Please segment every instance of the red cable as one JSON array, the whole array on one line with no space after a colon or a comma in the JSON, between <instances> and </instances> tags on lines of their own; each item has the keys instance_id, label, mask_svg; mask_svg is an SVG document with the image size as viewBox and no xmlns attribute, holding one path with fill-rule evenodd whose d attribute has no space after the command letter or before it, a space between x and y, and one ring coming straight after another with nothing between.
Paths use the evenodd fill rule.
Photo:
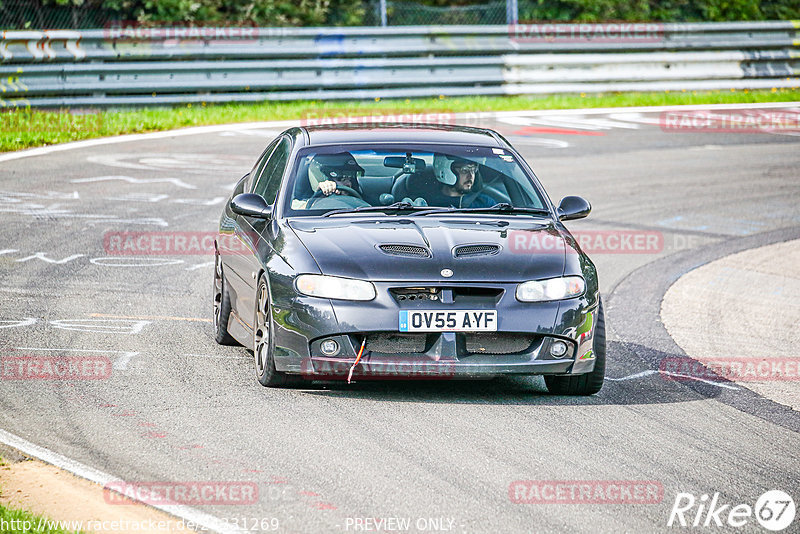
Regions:
<instances>
[{"instance_id":1,"label":"red cable","mask_svg":"<svg viewBox=\"0 0 800 534\"><path fill-rule=\"evenodd\" d=\"M365 335L355 361L350 369L347 380L347 383L350 384L353 373L355 368L359 363L363 353L365 347L366 337Z\"/></svg>"}]
</instances>

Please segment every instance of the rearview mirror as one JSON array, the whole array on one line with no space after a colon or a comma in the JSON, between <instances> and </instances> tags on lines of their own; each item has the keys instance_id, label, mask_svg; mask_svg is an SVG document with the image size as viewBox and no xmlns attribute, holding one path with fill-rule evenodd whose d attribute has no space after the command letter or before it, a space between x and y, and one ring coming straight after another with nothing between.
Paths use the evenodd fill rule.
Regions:
<instances>
[{"instance_id":1,"label":"rearview mirror","mask_svg":"<svg viewBox=\"0 0 800 534\"><path fill-rule=\"evenodd\" d=\"M409 158L401 156L388 156L384 158L384 166L391 168L402 168L405 173L410 174L419 173L425 170L426 164L424 160L420 158Z\"/></svg>"},{"instance_id":2,"label":"rearview mirror","mask_svg":"<svg viewBox=\"0 0 800 534\"><path fill-rule=\"evenodd\" d=\"M563 221L585 218L591 211L591 206L588 201L579 196L567 196L562 199L560 203L557 211L559 219Z\"/></svg>"},{"instance_id":3,"label":"rearview mirror","mask_svg":"<svg viewBox=\"0 0 800 534\"><path fill-rule=\"evenodd\" d=\"M267 219L271 217L272 207L266 203L265 199L258 194L244 193L238 195L231 200L230 206L232 211L237 214L252 217Z\"/></svg>"}]
</instances>

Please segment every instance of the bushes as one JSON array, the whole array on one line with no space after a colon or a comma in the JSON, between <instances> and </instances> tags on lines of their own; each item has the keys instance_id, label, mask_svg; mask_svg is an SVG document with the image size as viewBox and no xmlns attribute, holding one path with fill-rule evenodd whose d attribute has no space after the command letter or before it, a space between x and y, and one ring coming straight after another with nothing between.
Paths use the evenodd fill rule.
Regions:
<instances>
[{"instance_id":1,"label":"bushes","mask_svg":"<svg viewBox=\"0 0 800 534\"><path fill-rule=\"evenodd\" d=\"M74 27L79 28L105 26L115 21L150 23L154 25L173 24L220 25L278 26L358 25L364 22L365 11L370 8L370 0L0 0L0 20L4 29L18 27L55 28Z\"/></svg>"},{"instance_id":2,"label":"bushes","mask_svg":"<svg viewBox=\"0 0 800 534\"><path fill-rule=\"evenodd\" d=\"M336 26L373 25L378 23L377 0L0 0L0 19L4 28L75 28L102 27L114 20L159 24L237 25L275 26ZM519 0L519 21L601 22L608 21L735 21L800 19L800 0ZM505 0L388 0L389 24L503 23L505 19Z\"/></svg>"},{"instance_id":3,"label":"bushes","mask_svg":"<svg viewBox=\"0 0 800 534\"><path fill-rule=\"evenodd\" d=\"M104 0L104 6L126 14L123 18L148 23L192 23L208 25L304 26L323 25L326 21L326 16L336 0L299 0L295 2L291 0Z\"/></svg>"},{"instance_id":4,"label":"bushes","mask_svg":"<svg viewBox=\"0 0 800 534\"><path fill-rule=\"evenodd\" d=\"M650 21L677 22L780 20L795 19L800 18L800 0L765 0L761 1L745 0L635 0L631 1L621 0L520 0L519 5L519 17L521 21L557 21L592 22L615 21Z\"/></svg>"}]
</instances>

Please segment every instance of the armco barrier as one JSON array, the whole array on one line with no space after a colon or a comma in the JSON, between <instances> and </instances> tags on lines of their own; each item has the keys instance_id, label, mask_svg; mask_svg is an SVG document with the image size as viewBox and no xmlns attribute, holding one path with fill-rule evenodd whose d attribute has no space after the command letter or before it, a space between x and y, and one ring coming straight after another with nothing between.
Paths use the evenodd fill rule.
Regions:
<instances>
[{"instance_id":1,"label":"armco barrier","mask_svg":"<svg viewBox=\"0 0 800 534\"><path fill-rule=\"evenodd\" d=\"M338 28L155 28L2 32L0 44L0 107L32 106L37 107L167 104L201 102L474 95L610 91L796 87L800 85L800 24L796 21L770 22L663 24L640 25L646 30L634 36L606 31L626 25L553 25Z\"/></svg>"}]
</instances>

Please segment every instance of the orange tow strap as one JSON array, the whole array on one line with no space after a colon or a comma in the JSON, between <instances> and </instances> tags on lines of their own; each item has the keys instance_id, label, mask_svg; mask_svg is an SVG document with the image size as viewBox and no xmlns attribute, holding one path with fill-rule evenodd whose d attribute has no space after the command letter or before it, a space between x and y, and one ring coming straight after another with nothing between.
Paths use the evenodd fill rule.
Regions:
<instances>
[{"instance_id":1,"label":"orange tow strap","mask_svg":"<svg viewBox=\"0 0 800 534\"><path fill-rule=\"evenodd\" d=\"M347 383L350 384L353 373L355 368L360 361L365 347L366 335L363 340L357 356L355 361L350 369L347 380Z\"/></svg>"}]
</instances>

